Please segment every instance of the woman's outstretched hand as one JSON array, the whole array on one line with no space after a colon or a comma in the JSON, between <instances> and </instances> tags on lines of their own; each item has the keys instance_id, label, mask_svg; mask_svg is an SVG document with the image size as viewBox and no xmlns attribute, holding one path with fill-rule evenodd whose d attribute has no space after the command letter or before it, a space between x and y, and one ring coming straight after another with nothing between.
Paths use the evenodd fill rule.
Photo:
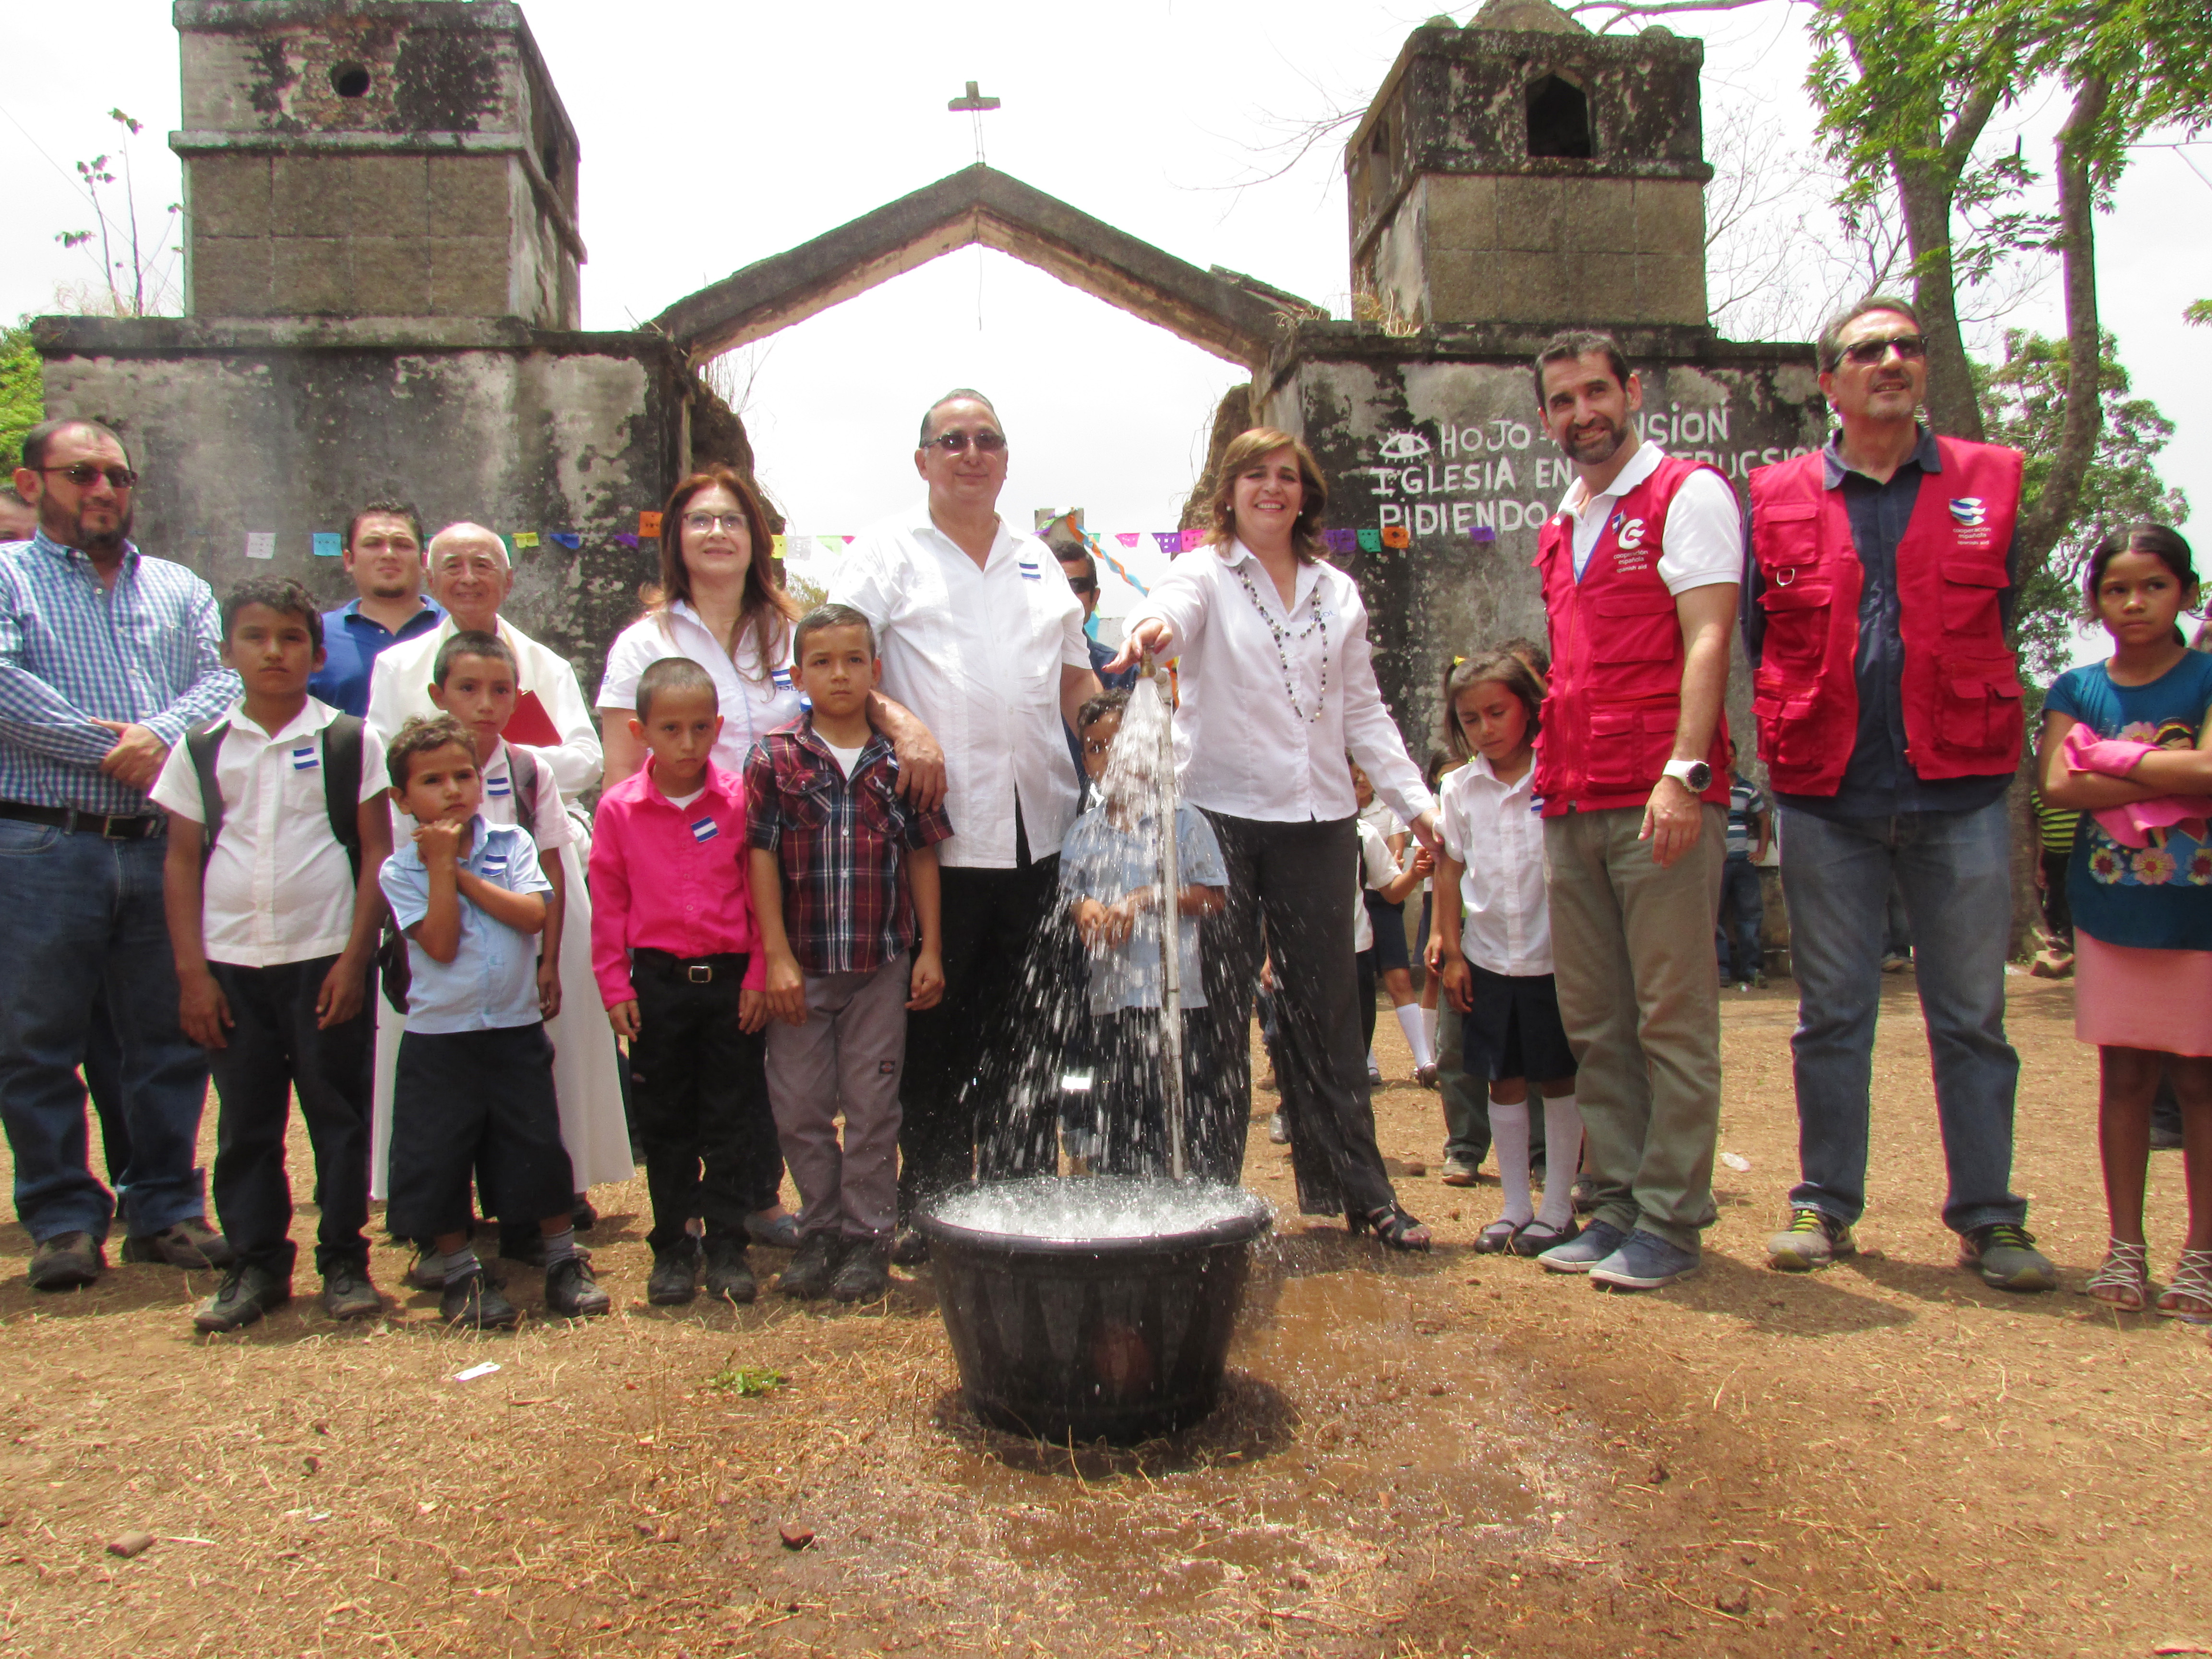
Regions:
<instances>
[{"instance_id":1,"label":"woman's outstretched hand","mask_svg":"<svg viewBox=\"0 0 2212 1659\"><path fill-rule=\"evenodd\" d=\"M1166 622L1158 618L1146 618L1135 624L1127 635L1121 649L1101 672L1112 674L1124 672L1147 653L1157 655L1173 643L1173 631Z\"/></svg>"}]
</instances>

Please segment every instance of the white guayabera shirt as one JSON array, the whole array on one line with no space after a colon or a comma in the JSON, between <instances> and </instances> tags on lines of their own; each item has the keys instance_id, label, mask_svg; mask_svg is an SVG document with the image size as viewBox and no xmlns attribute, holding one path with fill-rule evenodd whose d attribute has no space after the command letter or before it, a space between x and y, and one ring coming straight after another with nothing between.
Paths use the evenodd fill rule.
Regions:
<instances>
[{"instance_id":1,"label":"white guayabera shirt","mask_svg":"<svg viewBox=\"0 0 2212 1659\"><path fill-rule=\"evenodd\" d=\"M883 667L882 690L921 720L945 751L951 838L939 844L939 862L946 867L1012 869L1016 866L1016 810L1033 860L1057 853L1077 811L1080 793L1064 732L1060 710L1061 670L1091 668L1081 607L1051 550L1034 536L1016 536L1002 523L982 568L933 525L926 501L907 514L884 520L858 536L832 569L828 599L855 607L876 626Z\"/></svg>"}]
</instances>

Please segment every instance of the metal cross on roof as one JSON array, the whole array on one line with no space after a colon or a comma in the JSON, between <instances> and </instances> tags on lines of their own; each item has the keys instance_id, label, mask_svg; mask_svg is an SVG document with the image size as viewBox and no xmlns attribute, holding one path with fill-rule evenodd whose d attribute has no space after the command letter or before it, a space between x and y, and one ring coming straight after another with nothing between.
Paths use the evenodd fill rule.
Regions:
<instances>
[{"instance_id":1,"label":"metal cross on roof","mask_svg":"<svg viewBox=\"0 0 2212 1659\"><path fill-rule=\"evenodd\" d=\"M985 112L998 110L1002 105L998 97L981 95L977 81L971 80L966 82L964 95L948 101L949 112L969 113L974 135L976 162L981 165L985 159L981 114Z\"/></svg>"}]
</instances>

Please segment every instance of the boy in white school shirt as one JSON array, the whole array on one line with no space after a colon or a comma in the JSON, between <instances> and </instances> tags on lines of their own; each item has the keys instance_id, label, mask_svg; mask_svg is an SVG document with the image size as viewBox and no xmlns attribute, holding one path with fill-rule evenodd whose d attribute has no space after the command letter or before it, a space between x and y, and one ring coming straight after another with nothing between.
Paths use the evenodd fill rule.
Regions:
<instances>
[{"instance_id":1,"label":"boy in white school shirt","mask_svg":"<svg viewBox=\"0 0 2212 1659\"><path fill-rule=\"evenodd\" d=\"M361 722L307 696L307 679L324 662L322 619L310 595L297 582L256 580L235 588L222 607L223 655L244 688L226 717L172 749L150 797L171 816L163 884L185 1031L210 1050L220 1105L213 1198L236 1257L220 1288L193 1315L201 1331L235 1331L289 1299L295 1249L289 1236L293 1206L283 1160L289 1100L295 1089L315 1158L319 1216L316 1256L325 1310L339 1320L375 1315L382 1303L368 1274L367 1176L370 1034L364 989L382 908L378 875L391 845L381 743Z\"/></svg>"}]
</instances>

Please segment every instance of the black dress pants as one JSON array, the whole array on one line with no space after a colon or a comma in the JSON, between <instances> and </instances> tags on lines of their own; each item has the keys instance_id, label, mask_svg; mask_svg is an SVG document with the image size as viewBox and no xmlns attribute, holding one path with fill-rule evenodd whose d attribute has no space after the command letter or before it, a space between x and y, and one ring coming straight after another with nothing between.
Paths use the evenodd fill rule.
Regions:
<instances>
[{"instance_id":1,"label":"black dress pants","mask_svg":"<svg viewBox=\"0 0 2212 1659\"><path fill-rule=\"evenodd\" d=\"M315 1164L319 1218L314 1262L319 1273L343 1263L365 1269L370 1249L363 1232L368 1205L368 1128L374 1026L370 1009L325 1030L317 1029L316 1001L335 957L264 968L210 963L234 1020L224 1048L212 1052L212 1073L219 1099L217 1149L211 1181L217 1218L239 1260L289 1280L297 1255L289 1233L295 1210L286 1165L286 1133L295 1089Z\"/></svg>"},{"instance_id":2,"label":"black dress pants","mask_svg":"<svg viewBox=\"0 0 2212 1659\"><path fill-rule=\"evenodd\" d=\"M775 1205L783 1164L765 1082L765 1032L746 1033L738 1024L740 992L749 958L743 953L689 960L656 951L635 951L631 977L639 1004L639 1036L633 1048L635 1116L654 1219L647 1241L656 1253L680 1246L690 1216L702 1215L708 1237L730 1240L744 1248L746 1215Z\"/></svg>"}]
</instances>

